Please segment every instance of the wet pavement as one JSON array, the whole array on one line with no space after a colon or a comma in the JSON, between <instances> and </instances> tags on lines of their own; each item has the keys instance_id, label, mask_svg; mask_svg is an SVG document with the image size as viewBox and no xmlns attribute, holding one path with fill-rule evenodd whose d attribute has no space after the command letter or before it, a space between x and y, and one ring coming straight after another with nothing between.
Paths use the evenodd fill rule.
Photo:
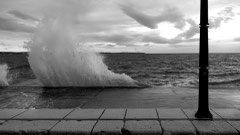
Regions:
<instances>
[{"instance_id":1,"label":"wet pavement","mask_svg":"<svg viewBox=\"0 0 240 135\"><path fill-rule=\"evenodd\" d=\"M78 107L85 108L154 108L158 107L177 108L197 108L198 102L198 89L194 88L161 87L139 88L70 88L44 88L37 86L11 86L9 87L0 89L0 108L16 108L20 109L37 108L74 108ZM240 91L236 89L210 89L209 92L210 103L210 107L215 108L240 108Z\"/></svg>"}]
</instances>

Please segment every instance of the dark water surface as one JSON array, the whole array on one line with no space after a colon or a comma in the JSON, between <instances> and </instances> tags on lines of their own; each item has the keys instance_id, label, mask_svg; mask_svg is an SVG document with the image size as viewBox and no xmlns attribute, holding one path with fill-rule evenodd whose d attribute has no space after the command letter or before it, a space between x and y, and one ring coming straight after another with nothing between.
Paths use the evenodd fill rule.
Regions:
<instances>
[{"instance_id":1,"label":"dark water surface","mask_svg":"<svg viewBox=\"0 0 240 135\"><path fill-rule=\"evenodd\" d=\"M104 57L104 61L109 68L111 70L118 73L124 73L130 76L134 79L140 82L155 86L180 87L198 87L198 54L162 54L124 53L118 53L114 54L108 53L110 54L102 54ZM239 88L240 84L240 54L211 54L209 59L210 69L209 83L210 87L215 88ZM11 85L30 79L36 79L32 71L29 66L27 59L27 54L25 53L16 54L12 53L0 53L0 64L7 63L10 68L10 72L9 76Z\"/></svg>"},{"instance_id":2,"label":"dark water surface","mask_svg":"<svg viewBox=\"0 0 240 135\"><path fill-rule=\"evenodd\" d=\"M129 75L136 80L152 85L156 86L185 87L198 87L198 54L108 54L104 56L106 56L105 63L115 72L121 73L125 73ZM211 54L209 60L210 67L209 74L209 83L210 87L219 88L228 88L233 87L235 88L240 86L240 54Z\"/></svg>"}]
</instances>

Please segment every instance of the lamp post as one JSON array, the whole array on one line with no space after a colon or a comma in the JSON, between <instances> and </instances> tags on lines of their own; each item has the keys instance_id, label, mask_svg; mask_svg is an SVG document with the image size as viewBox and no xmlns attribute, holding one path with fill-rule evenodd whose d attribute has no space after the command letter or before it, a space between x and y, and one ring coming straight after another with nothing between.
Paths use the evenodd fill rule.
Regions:
<instances>
[{"instance_id":1,"label":"lamp post","mask_svg":"<svg viewBox=\"0 0 240 135\"><path fill-rule=\"evenodd\" d=\"M209 59L208 41L208 26L209 28L208 19L208 0L201 0L200 11L200 36L199 63L199 90L198 107L197 114L196 112L195 117L200 118L211 118L213 117L210 111L209 110L209 102L208 83L208 73Z\"/></svg>"}]
</instances>

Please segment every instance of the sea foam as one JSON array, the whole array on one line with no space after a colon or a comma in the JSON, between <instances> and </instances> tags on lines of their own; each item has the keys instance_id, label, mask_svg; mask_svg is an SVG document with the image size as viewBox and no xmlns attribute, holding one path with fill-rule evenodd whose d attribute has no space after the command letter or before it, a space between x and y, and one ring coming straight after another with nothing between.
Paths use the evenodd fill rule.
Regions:
<instances>
[{"instance_id":1,"label":"sea foam","mask_svg":"<svg viewBox=\"0 0 240 135\"><path fill-rule=\"evenodd\" d=\"M0 87L3 86L8 86L8 84L9 86L7 77L8 73L8 68L7 64L3 64L1 65L0 66Z\"/></svg>"},{"instance_id":2,"label":"sea foam","mask_svg":"<svg viewBox=\"0 0 240 135\"><path fill-rule=\"evenodd\" d=\"M44 86L55 87L75 86L82 87L133 87L137 86L136 81L132 79L132 78L125 74L118 74L110 71L103 61L103 57L99 54L87 47L83 44L79 44L72 38L70 29L69 25L72 23L63 23L57 19L44 19L32 39L28 44L30 49L28 59L32 70L37 78Z\"/></svg>"}]
</instances>

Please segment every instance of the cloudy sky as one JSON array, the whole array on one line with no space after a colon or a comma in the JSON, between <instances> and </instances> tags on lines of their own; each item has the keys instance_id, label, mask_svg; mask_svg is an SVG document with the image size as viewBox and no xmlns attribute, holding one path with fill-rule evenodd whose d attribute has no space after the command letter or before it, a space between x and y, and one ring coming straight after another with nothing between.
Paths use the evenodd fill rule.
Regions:
<instances>
[{"instance_id":1,"label":"cloudy sky","mask_svg":"<svg viewBox=\"0 0 240 135\"><path fill-rule=\"evenodd\" d=\"M77 37L80 43L95 49L96 51L107 52L135 52L158 53L193 53L198 52L199 42L199 21L200 0L0 0L0 51L26 51L26 44L31 38L41 22L47 16L64 16L66 11L71 11L71 14L74 14L72 29L75 37ZM210 25L209 34L210 52L240 52L240 0L209 0L209 21Z\"/></svg>"}]
</instances>

